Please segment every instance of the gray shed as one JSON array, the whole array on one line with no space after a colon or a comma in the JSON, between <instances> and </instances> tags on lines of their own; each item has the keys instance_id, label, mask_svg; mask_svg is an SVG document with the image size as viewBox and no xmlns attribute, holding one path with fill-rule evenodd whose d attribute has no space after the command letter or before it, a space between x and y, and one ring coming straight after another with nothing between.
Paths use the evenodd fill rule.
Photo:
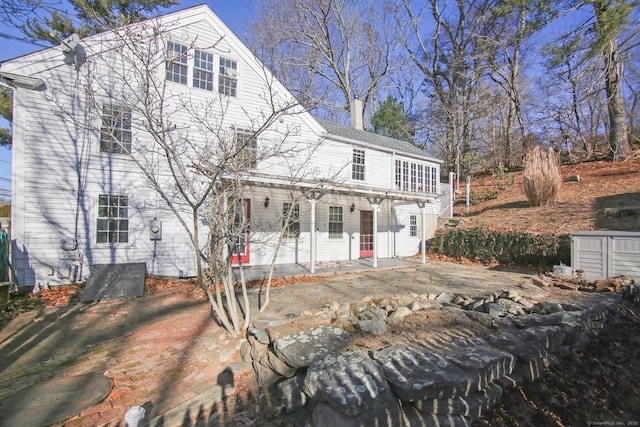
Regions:
<instances>
[{"instance_id":1,"label":"gray shed","mask_svg":"<svg viewBox=\"0 0 640 427\"><path fill-rule=\"evenodd\" d=\"M623 275L632 276L636 282L640 282L640 232L608 231L585 231L571 234L572 241L571 248L571 264L574 271L578 269L584 270L586 278L591 280Z\"/></svg>"}]
</instances>

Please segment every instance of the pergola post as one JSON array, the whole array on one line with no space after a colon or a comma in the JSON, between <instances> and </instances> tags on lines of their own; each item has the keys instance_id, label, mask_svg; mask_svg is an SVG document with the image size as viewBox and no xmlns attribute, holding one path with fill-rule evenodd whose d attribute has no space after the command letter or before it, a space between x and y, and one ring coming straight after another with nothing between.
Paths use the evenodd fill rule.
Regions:
<instances>
[{"instance_id":1,"label":"pergola post","mask_svg":"<svg viewBox=\"0 0 640 427\"><path fill-rule=\"evenodd\" d=\"M382 198L378 198L372 199L369 198L367 199L370 204L372 208L373 218L373 249L372 264L373 268L377 268L378 260L378 213L382 202Z\"/></svg>"},{"instance_id":2,"label":"pergola post","mask_svg":"<svg viewBox=\"0 0 640 427\"><path fill-rule=\"evenodd\" d=\"M377 268L378 252L378 212L380 207L379 204L372 204L373 216L373 256L372 260L373 268Z\"/></svg>"},{"instance_id":3,"label":"pergola post","mask_svg":"<svg viewBox=\"0 0 640 427\"><path fill-rule=\"evenodd\" d=\"M426 202L416 202L419 208L421 213L421 240L420 244L421 252L421 263L426 265L426 225L427 227L426 219L427 221L426 214L426 208L425 210Z\"/></svg>"},{"instance_id":4,"label":"pergola post","mask_svg":"<svg viewBox=\"0 0 640 427\"><path fill-rule=\"evenodd\" d=\"M313 274L315 273L315 261L316 257L315 248L316 213L316 209L317 199L309 199L308 202L310 203L311 207L310 220L311 218L310 231L310 273Z\"/></svg>"}]
</instances>

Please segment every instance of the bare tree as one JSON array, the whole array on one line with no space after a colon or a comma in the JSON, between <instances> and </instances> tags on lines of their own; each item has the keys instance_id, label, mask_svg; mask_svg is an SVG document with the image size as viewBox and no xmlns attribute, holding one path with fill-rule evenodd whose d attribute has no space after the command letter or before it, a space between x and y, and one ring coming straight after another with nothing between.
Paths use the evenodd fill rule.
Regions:
<instances>
[{"instance_id":1,"label":"bare tree","mask_svg":"<svg viewBox=\"0 0 640 427\"><path fill-rule=\"evenodd\" d=\"M569 29L555 44L561 44L565 48L554 50L564 55L575 56L580 63L597 58L603 62L601 79L605 94L608 116L608 131L611 156L615 160L624 159L630 155L630 148L628 135L627 116L623 94L623 73L626 54L637 36L637 29L628 36L626 30L632 27L631 18L637 5L633 1L621 0L590 0L586 1L562 1L558 2L560 9L570 11L577 9L582 12L584 19L575 26ZM556 58L556 63L562 58Z\"/></svg>"},{"instance_id":2,"label":"bare tree","mask_svg":"<svg viewBox=\"0 0 640 427\"><path fill-rule=\"evenodd\" d=\"M166 77L166 65L199 52L222 49L223 38L204 43L195 37L186 50L176 52L167 48L171 29L178 23L150 20L143 23L119 28L88 40L86 60L77 69L76 84L71 88L64 82L47 82L52 91L51 99L57 104L56 113L67 120L81 123L86 129L100 135L101 144L118 153L124 154L149 186L182 226L193 247L199 284L206 291L213 312L222 325L235 336L248 327L251 315L242 264L239 269L242 292L242 304L234 291L236 280L232 266L246 236L249 225L242 205L258 164L273 158L293 158L308 148L302 143L291 144L291 138L299 132L298 126L289 117L304 111L264 68L260 74L262 91L254 101L239 108L229 96L212 90L208 96L194 96L189 88L172 85ZM81 104L87 113L86 119L76 117L68 107L69 101ZM131 133L122 132L122 123L130 123ZM202 228L203 217L208 225Z\"/></svg>"},{"instance_id":3,"label":"bare tree","mask_svg":"<svg viewBox=\"0 0 640 427\"><path fill-rule=\"evenodd\" d=\"M508 101L507 114L504 122L505 126L503 138L504 152L503 162L507 167L511 167L514 160L514 145L518 142L524 155L528 150L526 146L527 137L526 120L524 112L525 92L523 82L527 68L525 60L530 46L532 36L546 25L553 15L551 6L545 1L503 0L495 5L491 12L484 35L480 44L486 61L488 77L495 83Z\"/></svg>"},{"instance_id":4,"label":"bare tree","mask_svg":"<svg viewBox=\"0 0 640 427\"><path fill-rule=\"evenodd\" d=\"M294 93L307 108L321 107L329 117L339 112L349 112L350 102L356 95L362 99L365 110L375 108L378 94L386 80L397 65L397 37L388 2L368 0L260 0L256 15L257 19L251 24L250 44L255 47L257 54Z\"/></svg>"}]
</instances>

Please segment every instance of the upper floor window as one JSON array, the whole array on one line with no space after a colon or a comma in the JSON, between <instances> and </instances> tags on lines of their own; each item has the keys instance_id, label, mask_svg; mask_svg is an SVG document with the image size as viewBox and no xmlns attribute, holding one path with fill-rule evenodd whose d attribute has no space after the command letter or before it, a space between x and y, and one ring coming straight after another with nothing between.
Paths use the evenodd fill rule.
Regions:
<instances>
[{"instance_id":1,"label":"upper floor window","mask_svg":"<svg viewBox=\"0 0 640 427\"><path fill-rule=\"evenodd\" d=\"M282 215L283 219L284 237L287 238L297 238L300 233L300 211L299 204L294 204L287 202L283 203Z\"/></svg>"},{"instance_id":2,"label":"upper floor window","mask_svg":"<svg viewBox=\"0 0 640 427\"><path fill-rule=\"evenodd\" d=\"M410 187L412 192L416 192L417 190L417 166L415 163L411 163L410 168L411 173L410 178Z\"/></svg>"},{"instance_id":3,"label":"upper floor window","mask_svg":"<svg viewBox=\"0 0 640 427\"><path fill-rule=\"evenodd\" d=\"M250 168L255 169L257 166L257 137L254 133L247 129L237 128L235 132L236 141L236 145L242 165L241 168Z\"/></svg>"},{"instance_id":4,"label":"upper floor window","mask_svg":"<svg viewBox=\"0 0 640 427\"><path fill-rule=\"evenodd\" d=\"M188 49L186 45L182 45L174 42L169 41L167 44L167 74L166 76L167 80L186 85L187 84L188 62L187 53Z\"/></svg>"},{"instance_id":5,"label":"upper floor window","mask_svg":"<svg viewBox=\"0 0 640 427\"><path fill-rule=\"evenodd\" d=\"M409 191L409 162L403 160L402 165L402 190L405 191Z\"/></svg>"},{"instance_id":6,"label":"upper floor window","mask_svg":"<svg viewBox=\"0 0 640 427\"><path fill-rule=\"evenodd\" d=\"M232 60L221 57L220 62L219 70L218 89L219 93L228 96L236 97L237 93L237 62Z\"/></svg>"},{"instance_id":7,"label":"upper floor window","mask_svg":"<svg viewBox=\"0 0 640 427\"><path fill-rule=\"evenodd\" d=\"M429 167L430 171L430 175L428 191L432 193L437 193L437 169L434 167Z\"/></svg>"},{"instance_id":8,"label":"upper floor window","mask_svg":"<svg viewBox=\"0 0 640 427\"><path fill-rule=\"evenodd\" d=\"M339 239L343 237L343 208L340 206L329 206L329 239Z\"/></svg>"},{"instance_id":9,"label":"upper floor window","mask_svg":"<svg viewBox=\"0 0 640 427\"><path fill-rule=\"evenodd\" d=\"M128 243L128 196L103 194L98 196L97 233L97 243Z\"/></svg>"},{"instance_id":10,"label":"upper floor window","mask_svg":"<svg viewBox=\"0 0 640 427\"><path fill-rule=\"evenodd\" d=\"M100 151L112 153L130 153L132 136L131 129L131 110L123 107L111 104L104 104L102 111L102 120L100 136Z\"/></svg>"},{"instance_id":11,"label":"upper floor window","mask_svg":"<svg viewBox=\"0 0 640 427\"><path fill-rule=\"evenodd\" d=\"M365 151L358 149L353 149L352 177L352 179L357 180L365 180Z\"/></svg>"},{"instance_id":12,"label":"upper floor window","mask_svg":"<svg viewBox=\"0 0 640 427\"><path fill-rule=\"evenodd\" d=\"M197 88L213 91L213 65L214 63L213 54L196 49L194 53L193 86Z\"/></svg>"},{"instance_id":13,"label":"upper floor window","mask_svg":"<svg viewBox=\"0 0 640 427\"><path fill-rule=\"evenodd\" d=\"M438 169L437 167L401 160L395 160L395 186L397 190L424 193L429 193L433 194L437 193L438 185Z\"/></svg>"}]
</instances>

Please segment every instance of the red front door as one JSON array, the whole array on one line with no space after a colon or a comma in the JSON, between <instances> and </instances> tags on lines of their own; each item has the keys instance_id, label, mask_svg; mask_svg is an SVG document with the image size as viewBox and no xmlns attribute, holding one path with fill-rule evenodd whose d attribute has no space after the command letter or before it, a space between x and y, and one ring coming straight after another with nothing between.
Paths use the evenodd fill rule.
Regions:
<instances>
[{"instance_id":1,"label":"red front door","mask_svg":"<svg viewBox=\"0 0 640 427\"><path fill-rule=\"evenodd\" d=\"M250 238L249 227L251 215L250 214L250 199L245 199L243 203L239 207L236 212L234 223L234 228L243 227L245 232L237 237L234 246L232 259L232 263L237 264L242 263L244 264L250 262Z\"/></svg>"},{"instance_id":2,"label":"red front door","mask_svg":"<svg viewBox=\"0 0 640 427\"><path fill-rule=\"evenodd\" d=\"M373 211L360 211L360 257L368 257L373 256Z\"/></svg>"}]
</instances>

